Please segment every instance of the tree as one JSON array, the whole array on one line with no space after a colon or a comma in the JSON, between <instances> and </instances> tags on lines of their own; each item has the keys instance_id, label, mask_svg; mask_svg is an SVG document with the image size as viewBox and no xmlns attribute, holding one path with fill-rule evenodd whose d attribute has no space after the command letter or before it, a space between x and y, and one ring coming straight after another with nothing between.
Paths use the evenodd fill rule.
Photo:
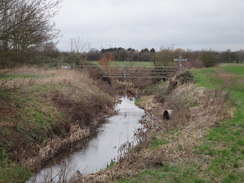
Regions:
<instances>
[{"instance_id":1,"label":"tree","mask_svg":"<svg viewBox=\"0 0 244 183\"><path fill-rule=\"evenodd\" d=\"M164 47L166 48L162 47L160 50L160 51L155 54L154 63L155 66L168 66L170 62L172 62L174 58L174 50L173 46L168 46L170 47Z\"/></svg>"},{"instance_id":2,"label":"tree","mask_svg":"<svg viewBox=\"0 0 244 183\"><path fill-rule=\"evenodd\" d=\"M35 50L45 45L50 43L58 34L58 30L54 29L55 25L51 20L56 14L58 9L57 8L61 0L2 0L0 4L0 52L9 53L7 52L16 53L25 53L30 50Z\"/></svg>"},{"instance_id":3,"label":"tree","mask_svg":"<svg viewBox=\"0 0 244 183\"><path fill-rule=\"evenodd\" d=\"M238 59L237 60L238 63L242 63L244 60L244 50L240 50L236 52L236 53Z\"/></svg>"},{"instance_id":4,"label":"tree","mask_svg":"<svg viewBox=\"0 0 244 183\"><path fill-rule=\"evenodd\" d=\"M155 53L157 51L153 48L151 48L150 51L150 53Z\"/></svg>"},{"instance_id":5,"label":"tree","mask_svg":"<svg viewBox=\"0 0 244 183\"><path fill-rule=\"evenodd\" d=\"M143 53L149 53L149 49L147 48L142 49L140 52Z\"/></svg>"},{"instance_id":6,"label":"tree","mask_svg":"<svg viewBox=\"0 0 244 183\"><path fill-rule=\"evenodd\" d=\"M111 65L111 63L114 59L114 56L112 52L108 52L110 53L104 53L100 59L99 61L99 65L104 66L102 67L107 67Z\"/></svg>"},{"instance_id":7,"label":"tree","mask_svg":"<svg viewBox=\"0 0 244 183\"><path fill-rule=\"evenodd\" d=\"M202 51L201 51L199 55L199 58L203 63L205 67L213 67L217 65L220 61L220 57L219 53L216 52L211 50L208 51L206 50Z\"/></svg>"}]
</instances>

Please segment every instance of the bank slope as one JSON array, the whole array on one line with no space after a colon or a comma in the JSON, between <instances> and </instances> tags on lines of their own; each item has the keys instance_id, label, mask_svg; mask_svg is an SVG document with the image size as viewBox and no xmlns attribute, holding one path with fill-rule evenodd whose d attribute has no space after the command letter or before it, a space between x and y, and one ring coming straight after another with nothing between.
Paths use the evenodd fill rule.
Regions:
<instances>
[{"instance_id":1,"label":"bank slope","mask_svg":"<svg viewBox=\"0 0 244 183\"><path fill-rule=\"evenodd\" d=\"M99 81L91 80L87 74L83 71L65 70L48 70L25 67L9 70L0 70L0 164L0 182L22 182L27 179L33 173L29 169L37 169L44 165L51 157L63 150L66 150L74 143L90 135L96 125L98 117L102 117L110 112L114 102L112 97L113 93L111 87Z\"/></svg>"},{"instance_id":2,"label":"bank slope","mask_svg":"<svg viewBox=\"0 0 244 183\"><path fill-rule=\"evenodd\" d=\"M128 179L119 180L120 183L139 182L196 182L206 182L241 183L244 179L244 90L244 66L238 66L232 65L227 67L220 67L196 70L191 71L194 75L196 85L203 93L197 97L205 97L205 105L208 105L202 109L208 111L205 115L200 118L196 117L202 112L198 111L194 114L189 116L189 121L192 120L190 116L194 116L196 121L194 123L190 122L186 125L175 128L158 135L151 142L151 149L160 153L162 157L161 166L151 168L141 169L135 177ZM201 103L192 103L192 108L198 108ZM194 102L194 96L189 96L191 102ZM184 91L182 90L181 96L184 96ZM203 90L198 87L204 87ZM198 121L198 125L194 125ZM178 119L178 122L183 120ZM170 119L168 122L171 123Z\"/></svg>"}]
</instances>

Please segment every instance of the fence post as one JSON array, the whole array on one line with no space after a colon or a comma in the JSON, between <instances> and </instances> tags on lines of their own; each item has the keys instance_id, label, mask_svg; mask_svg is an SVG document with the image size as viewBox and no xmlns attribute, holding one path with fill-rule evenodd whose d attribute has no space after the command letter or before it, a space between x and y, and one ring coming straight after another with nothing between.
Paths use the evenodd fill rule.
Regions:
<instances>
[{"instance_id":1,"label":"fence post","mask_svg":"<svg viewBox=\"0 0 244 183\"><path fill-rule=\"evenodd\" d=\"M124 77L128 76L127 75L127 67L125 65L124 70Z\"/></svg>"}]
</instances>

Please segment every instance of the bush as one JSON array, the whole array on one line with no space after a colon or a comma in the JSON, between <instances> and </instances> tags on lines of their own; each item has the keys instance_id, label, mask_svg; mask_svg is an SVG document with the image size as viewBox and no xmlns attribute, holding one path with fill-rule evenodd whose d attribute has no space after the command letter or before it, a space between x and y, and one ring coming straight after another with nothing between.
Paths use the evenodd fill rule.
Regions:
<instances>
[{"instance_id":1,"label":"bush","mask_svg":"<svg viewBox=\"0 0 244 183\"><path fill-rule=\"evenodd\" d=\"M193 81L194 78L191 72L187 71L184 72L176 76L176 79L180 81L182 85L183 84L194 82Z\"/></svg>"},{"instance_id":2,"label":"bush","mask_svg":"<svg viewBox=\"0 0 244 183\"><path fill-rule=\"evenodd\" d=\"M220 61L220 57L218 53L210 50L211 51L202 51L199 56L199 58L203 63L205 67L213 67L217 65L218 65L218 64Z\"/></svg>"}]
</instances>

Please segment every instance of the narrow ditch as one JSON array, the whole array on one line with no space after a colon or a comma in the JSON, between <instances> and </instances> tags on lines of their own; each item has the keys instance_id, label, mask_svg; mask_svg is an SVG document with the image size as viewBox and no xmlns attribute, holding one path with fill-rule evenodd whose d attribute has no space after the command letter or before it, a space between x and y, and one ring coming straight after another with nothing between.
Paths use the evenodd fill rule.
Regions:
<instances>
[{"instance_id":1,"label":"narrow ditch","mask_svg":"<svg viewBox=\"0 0 244 183\"><path fill-rule=\"evenodd\" d=\"M106 168L112 161L116 162L121 154L121 146L126 143L130 143L136 146L137 140L134 135L137 130L144 127L139 121L145 113L143 109L141 109L135 105L135 99L125 96L120 99L121 102L116 105L114 109L118 112L113 116L107 118L105 123L99 127L97 135L88 142L85 147L78 151L68 155L60 161L55 163L49 167L41 170L39 173L29 179L26 183L36 183L53 182L64 181L68 181L74 174L78 172L84 175L97 172L102 169Z\"/></svg>"}]
</instances>

